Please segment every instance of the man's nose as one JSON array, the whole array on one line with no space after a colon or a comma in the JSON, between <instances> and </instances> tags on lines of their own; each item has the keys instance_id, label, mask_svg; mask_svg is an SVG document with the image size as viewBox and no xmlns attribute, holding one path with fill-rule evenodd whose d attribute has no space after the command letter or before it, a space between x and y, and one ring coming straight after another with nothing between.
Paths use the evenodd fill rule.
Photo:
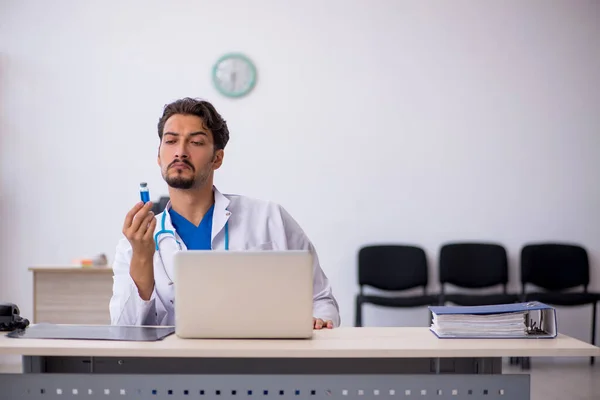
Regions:
<instances>
[{"instance_id":1,"label":"man's nose","mask_svg":"<svg viewBox=\"0 0 600 400\"><path fill-rule=\"evenodd\" d=\"M175 157L182 158L188 158L188 154L187 147L184 143L181 143L178 147Z\"/></svg>"}]
</instances>

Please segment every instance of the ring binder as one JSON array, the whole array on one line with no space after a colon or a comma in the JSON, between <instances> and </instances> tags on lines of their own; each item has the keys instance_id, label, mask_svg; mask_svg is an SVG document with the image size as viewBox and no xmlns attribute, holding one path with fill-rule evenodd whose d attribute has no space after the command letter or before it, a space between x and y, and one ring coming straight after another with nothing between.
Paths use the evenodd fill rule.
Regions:
<instances>
[{"instance_id":1,"label":"ring binder","mask_svg":"<svg viewBox=\"0 0 600 400\"><path fill-rule=\"evenodd\" d=\"M556 310L552 307L539 302L505 304L482 306L430 306L432 317L431 331L440 338L518 338L522 339L541 338L555 338L557 334Z\"/></svg>"}]
</instances>

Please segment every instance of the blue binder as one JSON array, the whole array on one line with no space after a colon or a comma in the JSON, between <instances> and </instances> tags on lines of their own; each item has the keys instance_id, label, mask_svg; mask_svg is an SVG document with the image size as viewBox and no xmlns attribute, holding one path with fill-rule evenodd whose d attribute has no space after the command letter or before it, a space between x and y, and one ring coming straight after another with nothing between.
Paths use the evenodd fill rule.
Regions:
<instances>
[{"instance_id":1,"label":"blue binder","mask_svg":"<svg viewBox=\"0 0 600 400\"><path fill-rule=\"evenodd\" d=\"M518 334L504 334L492 331L487 333L459 334L443 333L435 332L433 321L430 329L438 338L487 338L502 339L507 338L530 339L547 339L556 338L558 333L557 324L556 311L553 307L540 302L535 301L530 302L480 306L428 306L433 315L460 315L464 317L463 319L468 322L471 315L474 327L477 319L476 316L488 315L492 316L519 313L525 313L525 332Z\"/></svg>"}]
</instances>

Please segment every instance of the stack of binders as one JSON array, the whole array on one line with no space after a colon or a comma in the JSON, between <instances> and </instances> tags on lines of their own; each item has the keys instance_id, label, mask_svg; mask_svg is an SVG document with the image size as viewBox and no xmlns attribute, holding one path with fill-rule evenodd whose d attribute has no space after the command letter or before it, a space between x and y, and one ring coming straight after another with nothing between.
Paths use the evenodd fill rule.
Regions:
<instances>
[{"instance_id":1,"label":"stack of binders","mask_svg":"<svg viewBox=\"0 0 600 400\"><path fill-rule=\"evenodd\" d=\"M467 307L463 306L429 306L433 316L430 330L440 338L555 338L557 334L556 312L554 308L539 302L522 303Z\"/></svg>"}]
</instances>

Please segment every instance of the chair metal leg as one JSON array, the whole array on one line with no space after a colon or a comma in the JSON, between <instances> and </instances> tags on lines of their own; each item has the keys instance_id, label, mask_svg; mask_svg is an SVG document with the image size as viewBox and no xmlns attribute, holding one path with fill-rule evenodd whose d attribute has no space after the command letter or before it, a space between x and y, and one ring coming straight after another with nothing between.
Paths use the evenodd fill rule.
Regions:
<instances>
[{"instance_id":1,"label":"chair metal leg","mask_svg":"<svg viewBox=\"0 0 600 400\"><path fill-rule=\"evenodd\" d=\"M358 296L357 296L356 300L355 319L355 327L362 327L362 302Z\"/></svg>"},{"instance_id":2,"label":"chair metal leg","mask_svg":"<svg viewBox=\"0 0 600 400\"><path fill-rule=\"evenodd\" d=\"M593 309L591 333L591 344L595 346L596 328L596 322L597 306L597 302L593 302ZM590 357L590 365L594 365L595 361L595 357L591 356L593 357Z\"/></svg>"}]
</instances>

